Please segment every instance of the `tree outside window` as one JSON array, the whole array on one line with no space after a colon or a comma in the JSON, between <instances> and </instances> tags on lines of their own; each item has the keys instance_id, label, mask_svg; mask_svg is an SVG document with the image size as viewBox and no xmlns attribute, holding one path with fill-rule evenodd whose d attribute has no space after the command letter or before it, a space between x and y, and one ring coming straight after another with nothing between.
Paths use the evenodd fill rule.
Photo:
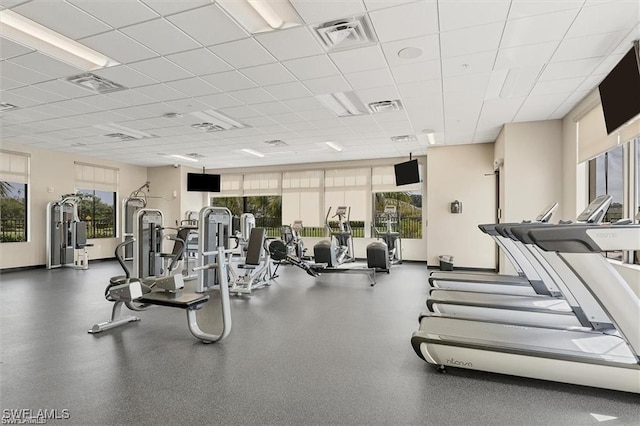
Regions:
<instances>
[{"instance_id":1,"label":"tree outside window","mask_svg":"<svg viewBox=\"0 0 640 426\"><path fill-rule=\"evenodd\" d=\"M27 184L4 181L0 181L0 242L23 242L27 241Z\"/></svg>"}]
</instances>

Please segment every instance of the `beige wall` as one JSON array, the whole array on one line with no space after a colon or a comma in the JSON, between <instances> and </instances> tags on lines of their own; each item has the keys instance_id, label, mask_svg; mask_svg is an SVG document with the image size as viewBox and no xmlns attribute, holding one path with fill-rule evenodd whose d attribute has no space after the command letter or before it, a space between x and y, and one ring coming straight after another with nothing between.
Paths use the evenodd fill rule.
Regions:
<instances>
[{"instance_id":1,"label":"beige wall","mask_svg":"<svg viewBox=\"0 0 640 426\"><path fill-rule=\"evenodd\" d=\"M427 158L427 175L428 189L426 202L428 222L427 230L428 264L434 266L439 264L438 255L453 255L455 266L479 268L495 268L495 246L493 240L478 229L477 224L495 222L495 178L493 174L494 144L474 144L448 147L430 147ZM457 199L463 203L462 214L450 214L450 203Z\"/></svg>"},{"instance_id":2,"label":"beige wall","mask_svg":"<svg viewBox=\"0 0 640 426\"><path fill-rule=\"evenodd\" d=\"M29 226L29 241L20 243L6 243L0 244L0 269L26 266L41 265L46 264L46 207L48 202L59 200L61 195L75 192L75 174L74 161L80 161L93 164L119 168L119 176L118 211L122 199L139 187L147 180L147 169L143 167L115 163L77 154L38 149L30 146L14 145L2 142L3 149L31 154L31 175L29 185L30 218L28 222ZM89 240L95 246L88 248L89 259L106 258L112 258L116 245L120 242L119 238Z\"/></svg>"}]
</instances>

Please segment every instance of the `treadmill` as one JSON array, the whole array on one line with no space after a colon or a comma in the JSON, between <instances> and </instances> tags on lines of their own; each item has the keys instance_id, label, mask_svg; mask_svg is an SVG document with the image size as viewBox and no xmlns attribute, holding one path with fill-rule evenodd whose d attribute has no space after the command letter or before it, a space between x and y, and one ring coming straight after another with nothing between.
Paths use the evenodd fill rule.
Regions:
<instances>
[{"instance_id":1,"label":"treadmill","mask_svg":"<svg viewBox=\"0 0 640 426\"><path fill-rule=\"evenodd\" d=\"M550 296L561 296L562 292L547 270L541 266L535 255L510 233L511 227L528 223L520 223L498 224L494 225L496 232L501 235L504 239L513 241L513 245L507 246L511 254L518 253L519 258L524 259L520 264L525 272L526 279L518 278L514 280L512 276L496 274L487 274L485 279L477 280L480 274L473 274L474 279L464 280L454 277L449 278L443 275L438 278L431 276L428 281L433 288L443 288L454 290L525 295L529 296L538 294ZM608 195L597 196L577 218L577 223L600 223L612 201L612 197ZM547 222L537 221L534 223L548 225Z\"/></svg>"},{"instance_id":2,"label":"treadmill","mask_svg":"<svg viewBox=\"0 0 640 426\"><path fill-rule=\"evenodd\" d=\"M495 321L516 324L567 327L602 330L612 328L610 319L590 293L586 291L578 279L558 258L557 254L541 252L522 229L542 228L552 226L544 222L534 224L500 225L500 231L511 238L520 242L525 249L548 285L549 292L540 294L526 295L504 293L491 293L475 291L472 287L465 291L436 288L431 289L427 305L429 311L456 317ZM578 218L578 224L598 224L605 212L601 207L608 206L611 197L597 197ZM558 274L557 269L563 271L563 277Z\"/></svg>"},{"instance_id":3,"label":"treadmill","mask_svg":"<svg viewBox=\"0 0 640 426\"><path fill-rule=\"evenodd\" d=\"M640 300L621 276L600 252L611 250L640 250L640 225L552 225L547 227L520 228L519 233L526 233L537 246L546 252L555 252L567 269L576 275L587 291L591 293L611 319L613 329L601 330L577 330L556 327L522 326L491 321L456 318L434 313L420 315L420 328L411 337L412 346L419 357L441 369L450 366L630 392L640 393ZM565 269L558 272L564 279Z\"/></svg>"},{"instance_id":4,"label":"treadmill","mask_svg":"<svg viewBox=\"0 0 640 426\"><path fill-rule=\"evenodd\" d=\"M450 272L432 271L429 277L429 284L433 287L456 289L464 289L468 283L475 283L479 285L500 283L513 286L512 290L520 294L532 294L531 287L532 283L538 287L544 287L539 276L528 260L509 237L503 234L496 228L500 224L480 224L479 229L493 238L501 251L516 270L517 275L509 275L487 272L483 273L463 272ZM558 207L558 203L552 203L545 207L535 219L535 223L548 223ZM486 291L495 291L495 287L489 286Z\"/></svg>"}]
</instances>

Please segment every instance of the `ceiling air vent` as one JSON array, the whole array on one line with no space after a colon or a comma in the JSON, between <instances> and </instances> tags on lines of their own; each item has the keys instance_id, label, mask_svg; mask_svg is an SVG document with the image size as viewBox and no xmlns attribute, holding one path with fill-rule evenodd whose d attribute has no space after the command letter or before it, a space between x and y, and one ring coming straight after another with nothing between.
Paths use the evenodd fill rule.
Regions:
<instances>
[{"instance_id":1,"label":"ceiling air vent","mask_svg":"<svg viewBox=\"0 0 640 426\"><path fill-rule=\"evenodd\" d=\"M120 141L129 141L153 138L158 137L143 131L140 131L123 126L116 123L108 123L106 124L94 125L93 127L109 132L103 136L112 139L116 139Z\"/></svg>"},{"instance_id":2,"label":"ceiling air vent","mask_svg":"<svg viewBox=\"0 0 640 426\"><path fill-rule=\"evenodd\" d=\"M184 155L186 156L194 159L205 158L205 156L201 154L197 153L188 153Z\"/></svg>"},{"instance_id":3,"label":"ceiling air vent","mask_svg":"<svg viewBox=\"0 0 640 426\"><path fill-rule=\"evenodd\" d=\"M140 139L133 136L122 133L112 133L108 134L103 135L108 138L117 139L121 141L130 141Z\"/></svg>"},{"instance_id":4,"label":"ceiling air vent","mask_svg":"<svg viewBox=\"0 0 640 426\"><path fill-rule=\"evenodd\" d=\"M289 145L285 142L281 140L268 140L270 141L265 141L266 144L272 147L285 146Z\"/></svg>"},{"instance_id":5,"label":"ceiling air vent","mask_svg":"<svg viewBox=\"0 0 640 426\"><path fill-rule=\"evenodd\" d=\"M400 100L394 100L390 101L383 101L375 102L368 104L369 109L374 113L385 112L395 111L399 111L403 109L402 105Z\"/></svg>"},{"instance_id":6,"label":"ceiling air vent","mask_svg":"<svg viewBox=\"0 0 640 426\"><path fill-rule=\"evenodd\" d=\"M314 28L317 34L326 50L339 50L362 46L376 42L376 40L371 29L371 25L365 15L357 17L346 18L323 23Z\"/></svg>"},{"instance_id":7,"label":"ceiling air vent","mask_svg":"<svg viewBox=\"0 0 640 426\"><path fill-rule=\"evenodd\" d=\"M400 135L398 136L392 136L391 139L392 142L396 142L400 143L405 142L411 142L416 141L416 136L412 135Z\"/></svg>"},{"instance_id":8,"label":"ceiling air vent","mask_svg":"<svg viewBox=\"0 0 640 426\"><path fill-rule=\"evenodd\" d=\"M0 102L0 113L9 111L17 109L19 109L19 107L5 102Z\"/></svg>"},{"instance_id":9,"label":"ceiling air vent","mask_svg":"<svg viewBox=\"0 0 640 426\"><path fill-rule=\"evenodd\" d=\"M66 78L66 80L71 83L92 91L98 93L108 93L126 89L126 87L96 75L89 73Z\"/></svg>"},{"instance_id":10,"label":"ceiling air vent","mask_svg":"<svg viewBox=\"0 0 640 426\"><path fill-rule=\"evenodd\" d=\"M223 127L212 123L204 122L205 123L200 123L191 125L192 128L203 131L208 132L215 132L227 130Z\"/></svg>"}]
</instances>

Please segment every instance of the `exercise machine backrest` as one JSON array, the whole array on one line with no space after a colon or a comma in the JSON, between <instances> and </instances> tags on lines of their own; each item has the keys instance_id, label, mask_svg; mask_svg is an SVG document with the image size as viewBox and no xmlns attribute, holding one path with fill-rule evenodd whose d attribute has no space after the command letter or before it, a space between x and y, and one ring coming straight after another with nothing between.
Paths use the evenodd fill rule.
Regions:
<instances>
[{"instance_id":1,"label":"exercise machine backrest","mask_svg":"<svg viewBox=\"0 0 640 426\"><path fill-rule=\"evenodd\" d=\"M245 262L245 265L251 265L256 266L260 264L263 257L264 249L264 244L266 233L265 228L253 228L250 235Z\"/></svg>"}]
</instances>

